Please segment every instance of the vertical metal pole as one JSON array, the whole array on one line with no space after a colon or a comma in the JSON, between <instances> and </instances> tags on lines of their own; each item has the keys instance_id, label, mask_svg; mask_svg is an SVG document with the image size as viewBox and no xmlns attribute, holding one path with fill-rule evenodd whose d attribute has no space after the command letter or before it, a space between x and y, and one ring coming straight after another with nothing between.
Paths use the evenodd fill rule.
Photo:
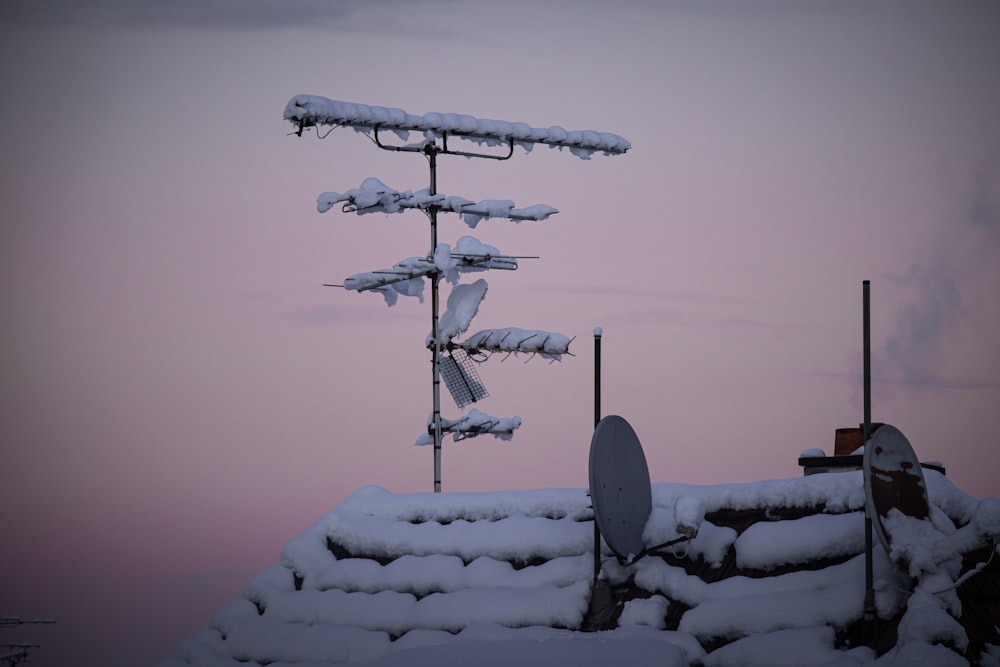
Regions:
<instances>
[{"instance_id":1,"label":"vertical metal pole","mask_svg":"<svg viewBox=\"0 0 1000 667\"><path fill-rule=\"evenodd\" d=\"M435 272L430 274L431 286L432 330L433 347L432 352L433 431L434 441L433 446L434 458L434 493L441 493L441 468L442 446L440 373L439 365L441 346L439 338L439 275ZM430 143L425 149L429 162L430 173L429 194L436 195L436 166L437 146ZM432 257L437 247L437 207L432 205L429 210L431 233L431 244L430 253Z\"/></svg>"},{"instance_id":2,"label":"vertical metal pole","mask_svg":"<svg viewBox=\"0 0 1000 667\"><path fill-rule=\"evenodd\" d=\"M601 348L602 330L599 326L594 329L594 359L595 363L594 372L595 375L594 388L595 393L594 398L594 427L596 428L601 418Z\"/></svg>"},{"instance_id":3,"label":"vertical metal pole","mask_svg":"<svg viewBox=\"0 0 1000 667\"><path fill-rule=\"evenodd\" d=\"M871 425L871 355L870 332L870 280L863 280L863 393L864 407L863 439L866 443L870 435Z\"/></svg>"},{"instance_id":4,"label":"vertical metal pole","mask_svg":"<svg viewBox=\"0 0 1000 667\"><path fill-rule=\"evenodd\" d=\"M601 347L602 331L601 327L595 327L594 332L594 424L595 430L601 418ZM595 510L594 515L594 549L593 572L594 584L596 585L599 579L601 567L600 554L600 543L601 537Z\"/></svg>"},{"instance_id":5,"label":"vertical metal pole","mask_svg":"<svg viewBox=\"0 0 1000 667\"><path fill-rule=\"evenodd\" d=\"M863 442L867 445L871 430L871 376L870 313L870 280L863 280L863 424ZM869 504L866 501L865 512L865 584L863 625L864 643L869 644L873 638L873 626L876 613L873 584L873 527Z\"/></svg>"}]
</instances>

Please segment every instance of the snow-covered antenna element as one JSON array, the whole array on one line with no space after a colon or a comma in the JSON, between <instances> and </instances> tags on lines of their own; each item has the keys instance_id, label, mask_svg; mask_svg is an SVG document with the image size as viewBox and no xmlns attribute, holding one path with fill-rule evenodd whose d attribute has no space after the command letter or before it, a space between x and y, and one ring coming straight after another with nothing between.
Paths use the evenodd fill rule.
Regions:
<instances>
[{"instance_id":1,"label":"snow-covered antenna element","mask_svg":"<svg viewBox=\"0 0 1000 667\"><path fill-rule=\"evenodd\" d=\"M520 122L480 119L468 115L448 113L429 113L419 117L400 109L344 102L308 95L297 95L290 100L285 109L284 117L294 125L300 137L304 129L323 125L331 127L344 126L366 133L374 132L377 141L380 130L390 131L403 141L407 140L409 131L422 132L425 138L441 139L443 143L437 152L477 157L481 155L447 149L447 137L452 136L489 146L507 145L512 154L515 145L529 151L534 144L541 144L560 149L567 148L575 155L587 160L594 152L609 155L624 154L632 145L620 135L589 130L579 131L567 131L560 127L536 128ZM421 150L423 146L417 143L412 150ZM398 150L411 150L409 146Z\"/></svg>"},{"instance_id":2,"label":"snow-covered antenna element","mask_svg":"<svg viewBox=\"0 0 1000 667\"><path fill-rule=\"evenodd\" d=\"M418 153L426 157L429 164L429 188L416 192L396 191L375 178L366 179L358 189L343 193L326 193L317 200L320 213L341 202L343 211L361 214L376 212L393 213L410 207L424 211L430 220L431 242L428 257L407 259L390 269L352 276L344 282L344 288L380 291L391 306L400 294L422 298L424 277L430 278L431 288L432 329L427 342L432 351L433 409L429 431L434 447L434 492L441 491L441 441L443 432L464 433L466 438L485 431L506 439L520 424L520 418L478 420L471 429L461 423L469 417L446 423L441 416L440 389L443 352L459 348L470 354L500 351L511 353L527 352L556 360L568 352L569 339L558 334L508 329L479 332L469 341L456 345L452 339L468 327L452 332L441 332L439 320L439 283L442 276L454 283L462 270L482 270L490 268L517 268L515 258L460 250L458 255L441 252L437 236L437 215L439 211L457 212L472 229L485 218L501 217L516 221L546 219L557 210L544 204L518 209L510 200L488 200L477 202L438 194L436 176L438 154L502 160L511 158L516 145L528 152L537 144L568 150L575 156L589 160L593 154L623 155L632 145L620 135L589 130L567 131L561 127L535 128L524 123L484 119L454 113L430 113L418 116L399 109L344 102L311 95L297 95L287 103L283 117L292 123L298 136L311 127L348 127L365 134L382 150ZM450 138L488 148L505 147L507 152L475 152L448 146ZM383 142L387 133L404 143L412 132L420 133L420 141L404 144ZM456 402L477 400L475 390L456 396ZM459 372L455 379L462 381L472 378Z\"/></svg>"},{"instance_id":3,"label":"snow-covered antenna element","mask_svg":"<svg viewBox=\"0 0 1000 667\"><path fill-rule=\"evenodd\" d=\"M450 345L448 348L463 349L472 354L499 352L536 354L557 362L564 353L572 356L568 348L573 339L559 333L536 330L527 330L514 327L490 329L477 332L461 343Z\"/></svg>"},{"instance_id":4,"label":"snow-covered antenna element","mask_svg":"<svg viewBox=\"0 0 1000 667\"><path fill-rule=\"evenodd\" d=\"M375 213L399 213L409 209L427 210L433 206L442 211L458 213L462 219L473 230L482 219L505 218L515 222L528 221L542 221L559 211L543 203L518 209L512 200L485 200L476 202L457 196L431 195L426 188L417 192L395 190L376 178L370 177L365 179L359 187L342 193L328 191L317 198L317 208L320 213L324 213L340 203L342 211L361 215Z\"/></svg>"},{"instance_id":5,"label":"snow-covered antenna element","mask_svg":"<svg viewBox=\"0 0 1000 667\"><path fill-rule=\"evenodd\" d=\"M473 408L468 414L456 420L441 419L441 430L445 433L452 433L454 441L459 441L469 438L487 434L506 441L512 440L513 432L522 425L520 417L510 417L498 418ZM434 426L431 420L428 420L428 433L422 434L414 444L419 445L428 445L433 444L433 438L431 432Z\"/></svg>"}]
</instances>

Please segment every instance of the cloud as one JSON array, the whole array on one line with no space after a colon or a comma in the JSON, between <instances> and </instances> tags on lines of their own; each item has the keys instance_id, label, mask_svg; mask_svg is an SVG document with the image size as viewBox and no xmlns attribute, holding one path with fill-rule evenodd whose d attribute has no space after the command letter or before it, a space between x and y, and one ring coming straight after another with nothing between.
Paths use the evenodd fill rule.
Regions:
<instances>
[{"instance_id":1,"label":"cloud","mask_svg":"<svg viewBox=\"0 0 1000 667\"><path fill-rule=\"evenodd\" d=\"M990 236L996 241L1000 235L1000 156L995 155L972 168L972 184L969 196L965 218L977 229Z\"/></svg>"},{"instance_id":2,"label":"cloud","mask_svg":"<svg viewBox=\"0 0 1000 667\"><path fill-rule=\"evenodd\" d=\"M914 293L915 297L898 312L893 331L872 363L876 365L873 371L882 380L913 388L930 388L940 383L940 365L944 354L946 333L963 314L963 301L956 270L945 257L937 256L926 261L914 264L901 276L889 278L891 282Z\"/></svg>"},{"instance_id":3,"label":"cloud","mask_svg":"<svg viewBox=\"0 0 1000 667\"><path fill-rule=\"evenodd\" d=\"M947 346L956 343L951 336L967 317L969 296L1000 252L1000 159L995 155L990 159L980 162L970 170L970 187L963 210L926 258L911 265L902 275L888 277L889 282L913 295L898 312L892 332L880 350L873 352L873 380L909 391L957 389L996 388L997 382L945 377L944 363Z\"/></svg>"},{"instance_id":4,"label":"cloud","mask_svg":"<svg viewBox=\"0 0 1000 667\"><path fill-rule=\"evenodd\" d=\"M868 10L877 5L870 0L757 0L753 2L742 0L673 0L668 3L671 9L690 13L731 18L760 20L772 18L778 15L786 15L790 12L801 13L842 14L849 11ZM665 4L660 0L647 0L646 4L651 7Z\"/></svg>"},{"instance_id":5,"label":"cloud","mask_svg":"<svg viewBox=\"0 0 1000 667\"><path fill-rule=\"evenodd\" d=\"M328 29L355 30L361 27L376 28L384 32L404 31L409 35L440 38L448 23L441 18L450 12L468 8L472 3L455 0L238 0L11 0L0 1L0 28L14 28L26 26L79 26L96 27L112 25L152 28L175 27L226 29L266 29L307 26ZM644 0L627 0L635 8L646 11L660 10L744 19L759 19L796 12L836 12L871 7L871 0L766 0L749 4L743 0L673 0L667 3ZM555 10L576 16L583 12L609 12L609 6L599 0L556 3ZM530 0L511 0L503 9L506 14L535 14L539 6ZM619 3L613 7L614 21L620 21L627 13ZM480 3L483 8L490 9L490 3Z\"/></svg>"},{"instance_id":6,"label":"cloud","mask_svg":"<svg viewBox=\"0 0 1000 667\"><path fill-rule=\"evenodd\" d=\"M963 390L1000 389L1000 382L967 377L899 378L875 377L873 381L873 390L883 392L896 389L919 390ZM825 369L804 369L790 372L803 377L846 384L852 388L849 398L850 405L862 406L863 377L861 371L833 371Z\"/></svg>"}]
</instances>

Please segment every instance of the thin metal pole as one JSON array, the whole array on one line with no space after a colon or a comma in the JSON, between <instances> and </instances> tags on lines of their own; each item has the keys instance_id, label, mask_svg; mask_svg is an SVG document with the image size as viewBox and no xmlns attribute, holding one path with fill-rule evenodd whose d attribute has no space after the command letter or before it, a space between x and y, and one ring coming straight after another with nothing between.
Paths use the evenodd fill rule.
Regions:
<instances>
[{"instance_id":1,"label":"thin metal pole","mask_svg":"<svg viewBox=\"0 0 1000 667\"><path fill-rule=\"evenodd\" d=\"M870 325L870 280L863 280L863 422L862 426L863 440L866 447L871 431L871 362ZM869 504L866 501L865 510L865 586L863 624L864 643L869 644L873 638L874 622L876 613L873 584L873 527Z\"/></svg>"},{"instance_id":2,"label":"thin metal pole","mask_svg":"<svg viewBox=\"0 0 1000 667\"><path fill-rule=\"evenodd\" d=\"M595 393L594 398L594 427L596 428L601 418L601 349L602 329L598 326L594 331L594 358L595 362L594 373L595 375L594 388Z\"/></svg>"},{"instance_id":3,"label":"thin metal pole","mask_svg":"<svg viewBox=\"0 0 1000 667\"><path fill-rule=\"evenodd\" d=\"M863 280L863 395L864 407L863 440L867 442L871 429L871 352L870 329L870 280Z\"/></svg>"},{"instance_id":4,"label":"thin metal pole","mask_svg":"<svg viewBox=\"0 0 1000 667\"><path fill-rule=\"evenodd\" d=\"M598 326L594 331L594 424L595 430L601 419L601 351L602 329ZM598 524L596 510L594 514L594 543L593 578L595 586L599 580L601 566L600 551L601 536ZM591 503L595 502L592 497Z\"/></svg>"},{"instance_id":5,"label":"thin metal pole","mask_svg":"<svg viewBox=\"0 0 1000 667\"><path fill-rule=\"evenodd\" d=\"M439 274L435 272L430 274L431 286L432 334L434 343L432 355L433 431L434 441L433 445L434 457L434 493L441 493L442 426L441 421L440 362L441 344L439 337ZM433 196L437 193L436 180L436 167L437 147L431 143L424 149L428 157L430 174L429 194ZM430 253L432 257L437 248L437 207L432 205L429 209L431 236Z\"/></svg>"}]
</instances>

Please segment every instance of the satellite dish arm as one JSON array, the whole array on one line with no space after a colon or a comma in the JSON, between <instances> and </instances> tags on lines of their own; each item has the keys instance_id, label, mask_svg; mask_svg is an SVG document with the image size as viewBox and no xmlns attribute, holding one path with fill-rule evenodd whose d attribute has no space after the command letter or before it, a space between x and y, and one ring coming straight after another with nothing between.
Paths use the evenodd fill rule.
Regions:
<instances>
[{"instance_id":1,"label":"satellite dish arm","mask_svg":"<svg viewBox=\"0 0 1000 667\"><path fill-rule=\"evenodd\" d=\"M632 558L630 562L633 563L646 556L651 555L663 555L658 553L661 549L665 549L676 545L686 541L689 542L693 539L694 535L692 534L686 534L679 537L661 544L646 548L636 556ZM623 562L622 564L628 564Z\"/></svg>"}]
</instances>

